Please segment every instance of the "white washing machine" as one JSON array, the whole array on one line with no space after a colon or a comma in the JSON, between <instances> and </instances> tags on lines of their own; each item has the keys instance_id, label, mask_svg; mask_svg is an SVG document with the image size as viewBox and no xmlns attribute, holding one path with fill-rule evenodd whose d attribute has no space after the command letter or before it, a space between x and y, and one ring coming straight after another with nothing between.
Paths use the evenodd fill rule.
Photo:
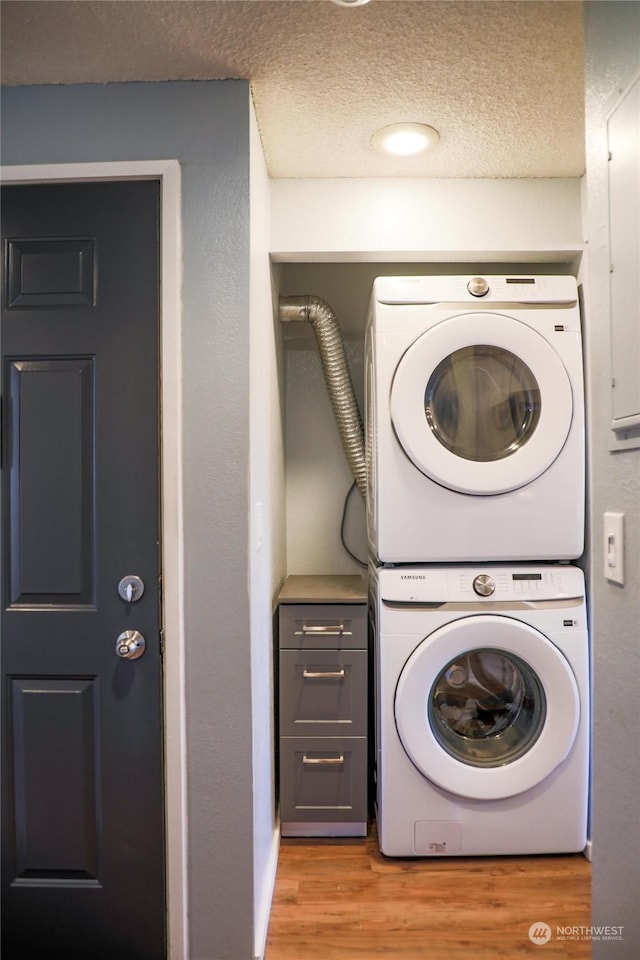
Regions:
<instances>
[{"instance_id":1,"label":"white washing machine","mask_svg":"<svg viewBox=\"0 0 640 960\"><path fill-rule=\"evenodd\" d=\"M557 560L578 558L583 551L585 497L583 368L579 303L575 278L568 276L515 276L378 277L373 287L366 338L366 438L368 477L367 518L370 554L383 563Z\"/></svg>"},{"instance_id":2,"label":"white washing machine","mask_svg":"<svg viewBox=\"0 0 640 960\"><path fill-rule=\"evenodd\" d=\"M450 567L436 565L371 569L371 602L376 670L376 798L380 851L389 856L442 856L562 853L583 851L586 843L588 796L589 726L588 640L583 573L570 565L495 565Z\"/></svg>"}]
</instances>

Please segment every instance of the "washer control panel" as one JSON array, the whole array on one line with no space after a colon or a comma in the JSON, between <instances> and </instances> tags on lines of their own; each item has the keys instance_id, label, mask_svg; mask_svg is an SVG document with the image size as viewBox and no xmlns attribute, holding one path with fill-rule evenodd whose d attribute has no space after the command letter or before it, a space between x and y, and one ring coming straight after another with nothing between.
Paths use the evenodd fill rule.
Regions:
<instances>
[{"instance_id":1,"label":"washer control panel","mask_svg":"<svg viewBox=\"0 0 640 960\"><path fill-rule=\"evenodd\" d=\"M538 565L523 566L485 564L471 567L449 567L442 565L420 565L380 568L376 571L381 599L391 602L426 604L453 602L499 602L555 600L584 597L584 575L580 568L569 565Z\"/></svg>"}]
</instances>

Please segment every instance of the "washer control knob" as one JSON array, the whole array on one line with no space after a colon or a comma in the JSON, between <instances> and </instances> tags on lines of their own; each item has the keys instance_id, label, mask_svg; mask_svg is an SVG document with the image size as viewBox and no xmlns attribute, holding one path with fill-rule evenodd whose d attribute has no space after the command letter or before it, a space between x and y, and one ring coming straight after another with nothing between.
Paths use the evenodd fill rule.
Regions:
<instances>
[{"instance_id":1,"label":"washer control knob","mask_svg":"<svg viewBox=\"0 0 640 960\"><path fill-rule=\"evenodd\" d=\"M473 590L480 596L491 596L495 590L495 583L492 577L486 574L480 574L473 579Z\"/></svg>"},{"instance_id":2,"label":"washer control knob","mask_svg":"<svg viewBox=\"0 0 640 960\"><path fill-rule=\"evenodd\" d=\"M469 293L475 297L484 297L489 291L489 285L486 279L482 277L474 277L468 282L467 287Z\"/></svg>"}]
</instances>

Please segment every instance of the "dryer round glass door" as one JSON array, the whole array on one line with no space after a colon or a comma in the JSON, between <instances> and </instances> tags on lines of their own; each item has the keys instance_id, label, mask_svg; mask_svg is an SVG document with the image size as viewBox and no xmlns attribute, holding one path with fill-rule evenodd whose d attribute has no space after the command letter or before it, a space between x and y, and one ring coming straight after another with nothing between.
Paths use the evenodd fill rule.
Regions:
<instances>
[{"instance_id":1,"label":"dryer round glass door","mask_svg":"<svg viewBox=\"0 0 640 960\"><path fill-rule=\"evenodd\" d=\"M523 793L545 780L567 757L573 744L580 720L580 700L575 678L567 659L547 637L524 622L503 616L482 616L465 617L443 626L422 641L405 663L396 690L394 709L397 731L407 754L422 775L454 795L477 799L499 799Z\"/></svg>"},{"instance_id":2,"label":"dryer round glass door","mask_svg":"<svg viewBox=\"0 0 640 960\"><path fill-rule=\"evenodd\" d=\"M450 354L441 362L430 376L425 390L424 407L428 425L438 441L456 456L475 462L498 461L510 456L530 440L538 425L541 408L541 396L538 382L527 365L514 354L500 347L482 344L459 349Z\"/></svg>"},{"instance_id":3,"label":"dryer round glass door","mask_svg":"<svg viewBox=\"0 0 640 960\"><path fill-rule=\"evenodd\" d=\"M556 351L540 334L518 320L500 314L466 314L443 321L420 336L403 355L395 372L391 392L391 417L397 438L416 467L436 482L459 492L481 495L499 494L524 486L542 474L556 459L568 437L573 415L573 396L568 374Z\"/></svg>"}]
</instances>

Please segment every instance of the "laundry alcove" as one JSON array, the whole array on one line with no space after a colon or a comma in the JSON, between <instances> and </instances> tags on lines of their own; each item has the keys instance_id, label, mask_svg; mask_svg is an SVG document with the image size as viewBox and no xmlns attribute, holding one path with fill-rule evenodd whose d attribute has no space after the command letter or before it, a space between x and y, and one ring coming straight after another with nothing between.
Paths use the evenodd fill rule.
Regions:
<instances>
[{"instance_id":1,"label":"laundry alcove","mask_svg":"<svg viewBox=\"0 0 640 960\"><path fill-rule=\"evenodd\" d=\"M360 568L349 556L340 542L341 521L345 499L353 482L340 442L323 378L313 332L309 325L302 322L283 325L284 355L286 518L288 574L357 574ZM293 262L280 265L280 296L307 294L320 297L331 305L338 319L359 407L363 414L364 390L364 333L372 284L375 277L383 275L492 274L514 273L571 274L576 270L573 262L488 262L479 259L473 262L434 261L427 256L423 262ZM365 562L367 553L364 504L356 490L349 497L345 521L345 537L348 547Z\"/></svg>"}]
</instances>

